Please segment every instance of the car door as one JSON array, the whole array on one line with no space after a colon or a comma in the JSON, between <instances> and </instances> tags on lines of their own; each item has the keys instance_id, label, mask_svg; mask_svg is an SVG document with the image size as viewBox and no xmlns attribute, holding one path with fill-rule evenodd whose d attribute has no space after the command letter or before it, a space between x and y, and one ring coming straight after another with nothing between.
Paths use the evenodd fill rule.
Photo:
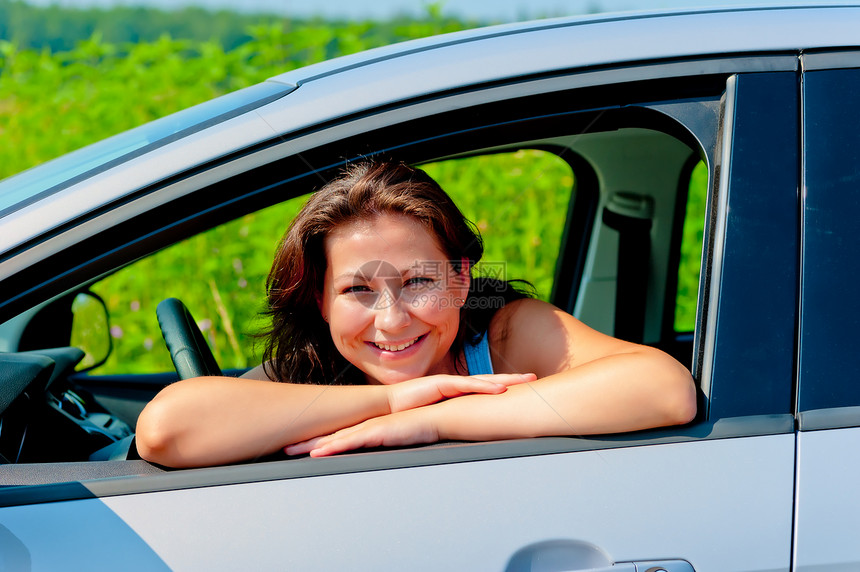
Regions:
<instances>
[{"instance_id":1,"label":"car door","mask_svg":"<svg viewBox=\"0 0 860 572\"><path fill-rule=\"evenodd\" d=\"M230 166L236 178L211 183L214 189L246 183L251 203L272 190L271 176L290 180L278 192L316 175L306 164L325 165L360 147L380 152L396 148L412 161L439 159L533 140L566 145L594 170L577 170L579 187L595 186L591 209L570 214L586 231L566 228L553 300L588 321L596 306L614 307L618 276L611 270L618 255L604 256L619 239L598 216L614 192L634 183L650 157L621 153L613 144L651 124L654 138L677 137L707 164L709 178L695 337L684 342L662 317L676 306L673 279L678 256L667 253L654 259L656 287L646 308L645 342L685 347L701 390L699 419L690 426L614 436L545 438L474 444L454 443L407 450L361 452L329 459L295 459L105 479L98 473L115 465L91 463L69 483L0 489L0 551L5 565L44 570L58 567L208 569L381 569L562 570L789 570L791 561L795 447L792 396L797 259L798 98L796 60L791 56L648 66L544 78L479 91L450 94L347 121L317 132L314 145L296 157L297 140L279 141L244 160L260 165L262 153L283 157L262 172ZM678 248L677 225L663 223L652 235L658 242ZM219 205L204 204L208 218L245 203L235 199ZM168 203L150 215L192 219ZM684 192L673 186L681 200L656 208L683 214ZM613 328L606 315L594 327ZM213 197L210 187L197 194Z\"/></svg>"},{"instance_id":2,"label":"car door","mask_svg":"<svg viewBox=\"0 0 860 572\"><path fill-rule=\"evenodd\" d=\"M857 383L856 347L860 309L856 296L858 275L856 265L860 250L854 218L860 203L857 192L860 179L860 115L857 110L860 87L860 55L855 51L803 55L803 113L804 147L802 222L803 262L800 333L799 384L797 402L799 420L796 521L794 570L848 570L860 567L860 554L855 541L860 524L860 496L856 492L857 451L860 444L860 387Z\"/></svg>"}]
</instances>

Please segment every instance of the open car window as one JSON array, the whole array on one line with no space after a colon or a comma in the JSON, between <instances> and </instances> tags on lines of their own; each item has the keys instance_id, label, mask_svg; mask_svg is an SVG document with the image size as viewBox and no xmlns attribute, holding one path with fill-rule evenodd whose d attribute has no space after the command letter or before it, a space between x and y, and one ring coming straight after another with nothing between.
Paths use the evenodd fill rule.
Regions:
<instances>
[{"instance_id":1,"label":"open car window","mask_svg":"<svg viewBox=\"0 0 860 572\"><path fill-rule=\"evenodd\" d=\"M639 90L609 88L564 90L479 106L481 115L466 106L387 125L383 118L361 118L305 136L316 143L297 153L297 143L279 141L234 159L226 177L217 177L219 164L199 177L204 183L197 191L159 203L159 189L144 198L153 208L76 246L75 257L112 243L124 245L93 259L93 277L38 311L19 351L60 346L91 335L88 315L74 311L65 344L56 335L49 340L35 324L52 323L72 309L72 298L85 291L104 301L109 318L110 356L104 363L76 374L65 368L62 381L51 385L59 408L77 400L69 392L133 430L140 410L162 388L177 378L160 335L154 307L165 297L178 297L190 308L223 370L235 374L260 364L259 317L265 309L264 283L278 240L309 194L343 167L344 159L370 155L393 156L428 170L484 235L485 255L478 274L531 281L538 297L553 303L598 330L662 348L694 369L694 329L699 329L701 246L706 242L705 199L712 191L714 150L725 77L717 76L673 99L674 82L644 83ZM92 465L91 455L105 445L104 439L91 440L87 433L68 432L68 440L84 439L73 459L54 450L47 436L27 458L40 463L71 460ZM623 253L622 244L641 243L641 235L629 235L630 220L647 221L648 247L631 256ZM534 447L589 449L597 442L557 441L516 445L522 455ZM507 455L508 445L497 443L473 452L480 455ZM636 444L672 434L672 429L630 437ZM633 299L633 310L615 311ZM713 435L712 427L703 427L700 436ZM50 406L43 415L55 415L56 407ZM643 99L630 104L628 93ZM110 262L120 269L102 270Z\"/></svg>"},{"instance_id":2,"label":"open car window","mask_svg":"<svg viewBox=\"0 0 860 572\"><path fill-rule=\"evenodd\" d=\"M178 297L189 307L222 369L248 369L261 363L259 332L265 327L265 282L279 239L308 196L304 195L245 216L188 239L145 258L92 285L90 290L105 300L111 320L112 353L104 365L94 369L92 375L106 375L165 372L174 368L158 331L155 307L164 298ZM533 284L538 298L550 300L561 241L574 183L573 167L552 152L526 148L518 151L449 159L420 165L450 194L469 220L480 230L485 246L485 255L475 274L504 279L523 279ZM75 322L75 331L84 337L91 324L83 314Z\"/></svg>"}]
</instances>

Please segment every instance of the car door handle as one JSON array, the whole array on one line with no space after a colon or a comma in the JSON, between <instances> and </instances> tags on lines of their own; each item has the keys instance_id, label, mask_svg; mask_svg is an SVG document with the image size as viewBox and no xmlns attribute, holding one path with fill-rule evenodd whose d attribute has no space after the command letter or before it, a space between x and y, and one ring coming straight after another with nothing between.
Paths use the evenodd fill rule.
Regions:
<instances>
[{"instance_id":1,"label":"car door handle","mask_svg":"<svg viewBox=\"0 0 860 572\"><path fill-rule=\"evenodd\" d=\"M682 560L666 560L664 561L634 562L636 572L695 572L694 568L689 562Z\"/></svg>"},{"instance_id":2,"label":"car door handle","mask_svg":"<svg viewBox=\"0 0 860 572\"><path fill-rule=\"evenodd\" d=\"M629 562L619 562L612 565L598 568L574 569L565 570L565 572L695 572L693 567L688 562L681 560L671 560L667 561Z\"/></svg>"},{"instance_id":3,"label":"car door handle","mask_svg":"<svg viewBox=\"0 0 860 572\"><path fill-rule=\"evenodd\" d=\"M666 561L630 562L619 562L609 566L594 568L572 569L564 569L564 572L696 572L691 564L683 560L668 560Z\"/></svg>"},{"instance_id":4,"label":"car door handle","mask_svg":"<svg viewBox=\"0 0 860 572\"><path fill-rule=\"evenodd\" d=\"M505 568L505 572L696 572L690 563L680 559L652 561L643 561L612 562L605 551L590 543L572 539L559 539L539 542L523 547L513 554Z\"/></svg>"}]
</instances>

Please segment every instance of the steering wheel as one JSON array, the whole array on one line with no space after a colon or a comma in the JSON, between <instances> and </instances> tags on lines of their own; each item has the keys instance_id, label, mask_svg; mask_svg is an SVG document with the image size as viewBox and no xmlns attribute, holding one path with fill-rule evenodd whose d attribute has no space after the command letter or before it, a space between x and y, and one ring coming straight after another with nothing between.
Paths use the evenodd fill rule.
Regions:
<instances>
[{"instance_id":1,"label":"steering wheel","mask_svg":"<svg viewBox=\"0 0 860 572\"><path fill-rule=\"evenodd\" d=\"M173 363L180 379L185 379L202 376L223 375L205 339L187 307L179 300L175 298L168 298L159 303L156 311L159 324Z\"/></svg>"}]
</instances>

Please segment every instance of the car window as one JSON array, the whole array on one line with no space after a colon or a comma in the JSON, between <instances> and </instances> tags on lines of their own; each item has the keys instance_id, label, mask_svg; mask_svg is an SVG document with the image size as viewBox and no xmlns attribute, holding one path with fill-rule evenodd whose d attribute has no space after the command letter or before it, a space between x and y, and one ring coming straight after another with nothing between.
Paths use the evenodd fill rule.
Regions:
<instances>
[{"instance_id":1,"label":"car window","mask_svg":"<svg viewBox=\"0 0 860 572\"><path fill-rule=\"evenodd\" d=\"M260 363L260 353L253 334L260 329L255 319L263 309L264 286L275 249L285 227L308 198L299 197L240 218L185 240L130 265L92 286L91 290L105 299L111 320L110 332L114 348L106 363L93 371L98 374L172 372L173 367L161 337L155 310L160 301L169 297L179 298L187 305L223 369L246 368Z\"/></svg>"},{"instance_id":2,"label":"car window","mask_svg":"<svg viewBox=\"0 0 860 572\"><path fill-rule=\"evenodd\" d=\"M484 241L484 257L476 270L478 274L505 279L522 279L533 283L539 299L550 300L562 234L574 184L574 175L570 165L554 153L537 150L521 150L513 153L502 153L436 162L421 166L449 193L468 219L477 226Z\"/></svg>"},{"instance_id":3,"label":"car window","mask_svg":"<svg viewBox=\"0 0 860 572\"><path fill-rule=\"evenodd\" d=\"M797 323L798 222L799 106L796 74L792 71L738 75L730 80L727 91L732 95L734 107L730 124L723 126L731 130L732 153L718 166L720 181L715 193L717 203L708 216L715 222L709 226L711 248L707 265L710 271L702 304L707 351L701 357L703 390L708 396L707 410L710 419L754 415L785 414L791 411L796 357L795 330Z\"/></svg>"},{"instance_id":4,"label":"car window","mask_svg":"<svg viewBox=\"0 0 860 572\"><path fill-rule=\"evenodd\" d=\"M856 110L857 94L860 89L860 69L808 71L804 78L804 133L807 149L804 178L804 195L801 320L798 407L800 411L860 405L860 385L856 381L858 374L856 351L859 334L860 300L857 295L857 285L860 278L857 262L860 257L860 243L856 228L856 214L860 208L860 197L857 192L858 168L860 164L860 119Z\"/></svg>"},{"instance_id":5,"label":"car window","mask_svg":"<svg viewBox=\"0 0 860 572\"><path fill-rule=\"evenodd\" d=\"M689 182L680 249L680 256L677 280L677 291L674 318L674 329L676 333L694 332L696 319L703 240L706 203L708 187L708 173L706 164L701 161L693 169Z\"/></svg>"},{"instance_id":6,"label":"car window","mask_svg":"<svg viewBox=\"0 0 860 572\"><path fill-rule=\"evenodd\" d=\"M134 263L92 286L91 290L105 299L110 316L113 351L105 364L93 370L93 374L148 373L171 371L173 367L160 335L155 309L160 300L173 296L185 302L210 345L221 369L245 369L260 364L262 345L256 336L264 326L260 316L265 308L265 282L279 238L307 198L307 194L245 216L188 239ZM486 253L477 273L502 278L521 278L532 282L539 298L550 298L561 237L573 186L573 173L569 164L553 153L536 149L433 162L421 166L445 188L485 237Z\"/></svg>"}]
</instances>

